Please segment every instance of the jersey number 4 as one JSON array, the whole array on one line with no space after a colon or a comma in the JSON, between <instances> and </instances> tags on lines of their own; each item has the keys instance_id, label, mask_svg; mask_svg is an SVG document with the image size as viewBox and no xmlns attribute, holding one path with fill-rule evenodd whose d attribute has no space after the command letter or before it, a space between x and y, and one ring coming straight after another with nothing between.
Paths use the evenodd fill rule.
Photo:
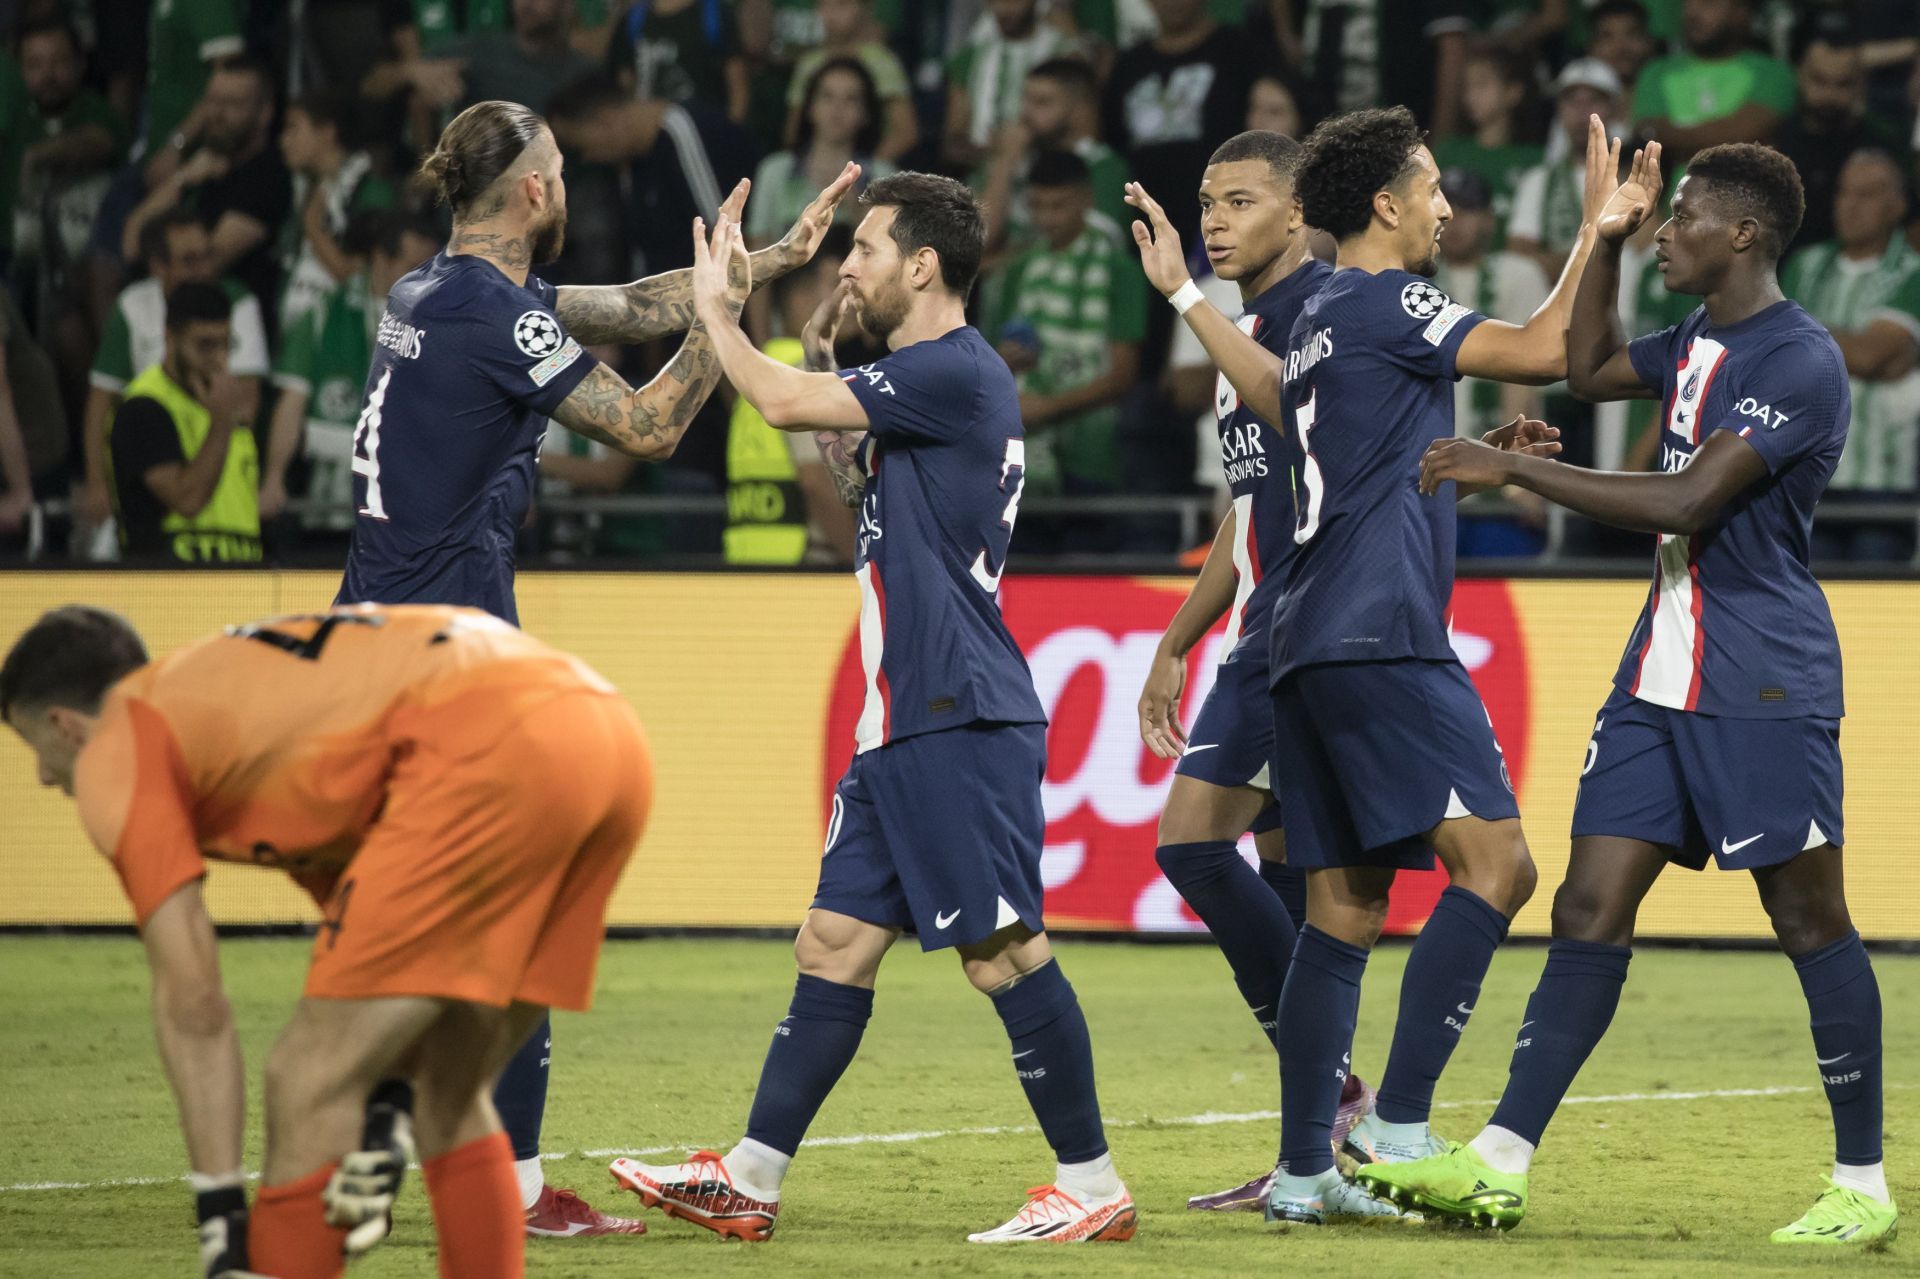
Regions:
<instances>
[{"instance_id":1,"label":"jersey number 4","mask_svg":"<svg viewBox=\"0 0 1920 1279\"><path fill-rule=\"evenodd\" d=\"M353 473L367 478L366 499L359 509L359 514L382 520L387 519L381 486L378 454L384 399L394 370L390 365L382 374L369 397L355 427L351 465Z\"/></svg>"}]
</instances>

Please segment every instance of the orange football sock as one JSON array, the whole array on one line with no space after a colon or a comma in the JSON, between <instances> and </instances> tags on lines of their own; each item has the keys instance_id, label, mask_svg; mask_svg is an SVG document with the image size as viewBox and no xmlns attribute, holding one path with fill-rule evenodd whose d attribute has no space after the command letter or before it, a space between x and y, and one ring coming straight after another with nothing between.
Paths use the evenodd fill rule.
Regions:
<instances>
[{"instance_id":1,"label":"orange football sock","mask_svg":"<svg viewBox=\"0 0 1920 1279\"><path fill-rule=\"evenodd\" d=\"M261 1189L253 1206L249 1228L249 1249L251 1270L280 1279L331 1279L344 1273L344 1242L348 1231L327 1225L322 1193L337 1163L330 1163L304 1178Z\"/></svg>"},{"instance_id":2,"label":"orange football sock","mask_svg":"<svg viewBox=\"0 0 1920 1279\"><path fill-rule=\"evenodd\" d=\"M524 1272L525 1213L513 1167L512 1145L503 1132L495 1132L424 1163L423 1170L439 1245L439 1274L447 1279L522 1279Z\"/></svg>"}]
</instances>

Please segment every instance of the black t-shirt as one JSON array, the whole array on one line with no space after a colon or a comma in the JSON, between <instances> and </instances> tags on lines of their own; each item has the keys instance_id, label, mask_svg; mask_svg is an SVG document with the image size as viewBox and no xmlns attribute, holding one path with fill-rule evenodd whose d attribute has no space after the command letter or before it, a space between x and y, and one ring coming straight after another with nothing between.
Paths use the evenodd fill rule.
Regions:
<instances>
[{"instance_id":1,"label":"black t-shirt","mask_svg":"<svg viewBox=\"0 0 1920 1279\"><path fill-rule=\"evenodd\" d=\"M115 514L120 528L124 552L130 557L168 555L169 543L161 524L169 511L144 480L148 471L158 466L188 461L174 423L161 402L146 396L135 396L123 401L113 420L110 445L115 487Z\"/></svg>"},{"instance_id":2,"label":"black t-shirt","mask_svg":"<svg viewBox=\"0 0 1920 1279\"><path fill-rule=\"evenodd\" d=\"M1121 53L1115 62L1104 104L1104 140L1125 155L1131 173L1166 210L1186 243L1193 243L1200 219L1194 195L1214 147L1243 129L1249 92L1260 68L1254 45L1244 30L1221 26L1197 47L1180 54L1163 54L1148 40Z\"/></svg>"},{"instance_id":3,"label":"black t-shirt","mask_svg":"<svg viewBox=\"0 0 1920 1279\"><path fill-rule=\"evenodd\" d=\"M683 103L696 100L724 109L727 104L725 64L738 50L731 12L717 0L697 0L676 14L663 14L655 4L638 3L618 25L609 44L608 62L611 69L631 74L634 96Z\"/></svg>"},{"instance_id":4,"label":"black t-shirt","mask_svg":"<svg viewBox=\"0 0 1920 1279\"><path fill-rule=\"evenodd\" d=\"M1897 132L1871 116L1863 117L1834 133L1816 133L1807 129L1804 117L1798 115L1782 124L1773 145L1795 164L1803 182L1805 201L1804 219L1790 249L1823 242L1834 237L1834 202L1840 171L1855 151L1865 148L1881 148L1898 155L1902 142Z\"/></svg>"},{"instance_id":5,"label":"black t-shirt","mask_svg":"<svg viewBox=\"0 0 1920 1279\"><path fill-rule=\"evenodd\" d=\"M666 108L652 151L632 163L627 205L630 242L641 255L645 275L692 266L691 224L695 215L711 220L718 205L742 177L751 176L759 160L759 143L753 134L728 120L723 110L698 100Z\"/></svg>"},{"instance_id":6,"label":"black t-shirt","mask_svg":"<svg viewBox=\"0 0 1920 1279\"><path fill-rule=\"evenodd\" d=\"M259 220L267 234L255 248L240 259L227 274L238 277L261 302L270 324L278 309L270 301L278 297L278 265L274 251L281 228L291 210L291 178L276 146L271 142L252 157L229 170L224 176L202 183L190 194L191 205L211 231L228 210Z\"/></svg>"}]
</instances>

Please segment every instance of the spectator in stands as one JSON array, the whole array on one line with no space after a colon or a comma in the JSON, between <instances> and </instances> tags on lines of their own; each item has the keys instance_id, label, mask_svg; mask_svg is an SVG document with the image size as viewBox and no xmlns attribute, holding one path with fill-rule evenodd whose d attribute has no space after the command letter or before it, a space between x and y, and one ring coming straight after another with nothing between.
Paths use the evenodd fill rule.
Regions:
<instances>
[{"instance_id":1,"label":"spectator in stands","mask_svg":"<svg viewBox=\"0 0 1920 1279\"><path fill-rule=\"evenodd\" d=\"M1519 175L1507 227L1507 247L1535 258L1550 279L1557 278L1581 227L1584 173L1584 152L1590 115L1599 115L1604 121L1615 121L1624 103L1620 82L1610 66L1591 56L1570 62L1555 80L1556 125L1564 143L1564 159L1545 161Z\"/></svg>"},{"instance_id":2,"label":"spectator in stands","mask_svg":"<svg viewBox=\"0 0 1920 1279\"><path fill-rule=\"evenodd\" d=\"M258 412L261 380L269 370L269 355L261 304L238 280L216 274L208 231L192 211L177 208L149 221L142 232L141 255L149 276L123 289L110 312L89 378L90 384L83 427L85 486L75 497L81 523L103 526L111 511L106 461L107 429L131 381L143 370L162 360L165 348L165 298L178 286L191 282L217 282L230 301L229 328L234 344L227 367L238 385L241 419L250 423Z\"/></svg>"},{"instance_id":3,"label":"spectator in stands","mask_svg":"<svg viewBox=\"0 0 1920 1279\"><path fill-rule=\"evenodd\" d=\"M861 61L847 56L829 59L816 70L803 92L801 120L793 148L768 154L756 170L746 217L746 231L751 247L757 248L772 244L785 234L807 205L851 160L861 166L860 186L896 171L893 165L876 154L882 126L882 103L871 75ZM856 199L844 200L836 214L837 222L856 223L864 212Z\"/></svg>"},{"instance_id":4,"label":"spectator in stands","mask_svg":"<svg viewBox=\"0 0 1920 1279\"><path fill-rule=\"evenodd\" d=\"M988 325L989 336L1018 377L1021 416L1027 428L1026 483L1032 493L1102 494L1116 492L1124 475L1118 442L1118 406L1140 376L1140 347L1146 333L1147 284L1135 257L1110 234L1088 224L1094 201L1089 167L1072 152L1050 151L1036 157L1028 178L1033 220L1040 242L1012 262L1002 288L997 313Z\"/></svg>"},{"instance_id":5,"label":"spectator in stands","mask_svg":"<svg viewBox=\"0 0 1920 1279\"><path fill-rule=\"evenodd\" d=\"M261 477L259 503L262 520L277 518L287 505L289 469L297 455L307 460L304 494L312 506L301 518L303 529L345 532L352 527L352 441L373 352L372 342L390 290L401 277L436 255L441 241L433 224L422 216L388 210L356 214L339 247L355 271L285 329L271 379L277 392Z\"/></svg>"},{"instance_id":6,"label":"spectator in stands","mask_svg":"<svg viewBox=\"0 0 1920 1279\"><path fill-rule=\"evenodd\" d=\"M52 487L36 479L63 466L67 458L66 420L51 361L37 346L6 290L0 288L0 538L10 542L24 529L37 491L48 492Z\"/></svg>"},{"instance_id":7,"label":"spectator in stands","mask_svg":"<svg viewBox=\"0 0 1920 1279\"><path fill-rule=\"evenodd\" d=\"M1034 67L1076 49L1079 42L1059 24L1042 15L1040 0L988 0L985 9L947 63L947 104L942 160L954 172L970 172L985 162L997 131L1020 116L1026 76Z\"/></svg>"},{"instance_id":8,"label":"spectator in stands","mask_svg":"<svg viewBox=\"0 0 1920 1279\"><path fill-rule=\"evenodd\" d=\"M625 88L637 97L683 103L698 100L724 110L731 121L744 126L748 121L750 85L748 63L742 51L734 11L721 0L637 0L615 24L607 58Z\"/></svg>"},{"instance_id":9,"label":"spectator in stands","mask_svg":"<svg viewBox=\"0 0 1920 1279\"><path fill-rule=\"evenodd\" d=\"M78 255L85 242L111 172L129 145L127 125L103 97L84 86L85 52L76 29L66 18L40 18L21 27L14 41L23 90L19 118L0 121L0 221L0 261L6 260L10 246L21 258L36 261L43 255L42 232L52 228L62 243L48 246L57 262Z\"/></svg>"},{"instance_id":10,"label":"spectator in stands","mask_svg":"<svg viewBox=\"0 0 1920 1279\"><path fill-rule=\"evenodd\" d=\"M1032 225L1027 189L1027 171L1036 153L1053 150L1072 152L1087 165L1094 190L1094 206L1089 222L1124 241L1124 228L1132 217L1123 195L1128 176L1125 161L1097 136L1100 89L1092 66L1081 59L1068 57L1051 59L1032 68L1024 79L1019 117L1000 128L982 186L990 254L1009 246L1025 248Z\"/></svg>"},{"instance_id":11,"label":"spectator in stands","mask_svg":"<svg viewBox=\"0 0 1920 1279\"><path fill-rule=\"evenodd\" d=\"M397 197L393 185L376 172L368 151L348 148L352 115L348 100L329 94L311 94L288 105L279 141L281 155L294 176L293 204L301 211L299 219L287 222L282 251L285 282L279 302L279 330L283 334L360 268L339 242L354 214L393 207Z\"/></svg>"},{"instance_id":12,"label":"spectator in stands","mask_svg":"<svg viewBox=\"0 0 1920 1279\"><path fill-rule=\"evenodd\" d=\"M1303 15L1303 49L1299 64L1309 77L1317 112L1327 114L1389 103L1405 103L1436 136L1450 136L1460 131L1459 97L1463 87L1463 66L1478 6L1470 0L1271 0L1276 31L1285 31L1297 10Z\"/></svg>"},{"instance_id":13,"label":"spectator in stands","mask_svg":"<svg viewBox=\"0 0 1920 1279\"><path fill-rule=\"evenodd\" d=\"M1854 152L1871 147L1898 153L1904 141L1902 130L1867 113L1867 73L1861 49L1845 24L1819 26L1803 48L1797 66L1798 108L1780 128L1774 144L1793 161L1800 174L1806 192L1806 214L1795 242L1796 248L1819 243L1833 238L1835 198L1840 170Z\"/></svg>"},{"instance_id":14,"label":"spectator in stands","mask_svg":"<svg viewBox=\"0 0 1920 1279\"><path fill-rule=\"evenodd\" d=\"M1496 222L1494 246L1503 243L1519 176L1542 163L1543 153L1534 124L1533 64L1500 44L1475 44L1464 63L1463 114L1470 131L1433 141L1431 149L1436 163L1442 170L1463 169L1481 176L1491 194ZM1582 121L1580 139L1584 148L1585 125Z\"/></svg>"},{"instance_id":15,"label":"spectator in stands","mask_svg":"<svg viewBox=\"0 0 1920 1279\"><path fill-rule=\"evenodd\" d=\"M735 396L727 434L727 524L722 538L726 562L738 565L787 566L808 563L846 566L854 560L855 514L840 499L811 433L775 431L744 397ZM762 344L766 355L797 368L803 364L802 334L807 323L824 305L838 305L838 270L851 245L851 232L835 227L808 265L778 280L771 287L780 312L782 335Z\"/></svg>"},{"instance_id":16,"label":"spectator in stands","mask_svg":"<svg viewBox=\"0 0 1920 1279\"><path fill-rule=\"evenodd\" d=\"M1832 213L1835 239L1804 249L1789 262L1782 288L1832 332L1846 360L1852 392L1852 418L1844 454L1829 483L1827 499L1914 500L1920 479L1920 256L1899 235L1910 209L1900 163L1892 154L1875 149L1855 152L1841 170ZM1915 550L1913 517L1890 523L1820 523L1815 528L1815 554L1821 557L1887 561L1911 559Z\"/></svg>"},{"instance_id":17,"label":"spectator in stands","mask_svg":"<svg viewBox=\"0 0 1920 1279\"><path fill-rule=\"evenodd\" d=\"M912 102L908 77L899 59L886 44L885 33L873 18L872 0L816 0L823 42L797 59L789 86L784 138L790 147L798 136L803 95L815 71L833 57L853 57L864 64L873 79L882 102L883 126L876 154L895 164L919 143L919 128Z\"/></svg>"},{"instance_id":18,"label":"spectator in stands","mask_svg":"<svg viewBox=\"0 0 1920 1279\"><path fill-rule=\"evenodd\" d=\"M426 86L431 107L456 111L481 100L516 101L544 114L556 92L596 71L595 63L572 45L575 16L573 0L510 0L510 29L474 29L439 46L436 57L453 61L459 67L459 90L447 101L438 100L438 94L447 88L444 75L432 73Z\"/></svg>"},{"instance_id":19,"label":"spectator in stands","mask_svg":"<svg viewBox=\"0 0 1920 1279\"><path fill-rule=\"evenodd\" d=\"M1106 89L1102 134L1123 156L1131 177L1153 193L1191 191L1218 141L1241 130L1252 85L1259 72L1259 56L1242 31L1220 25L1209 13L1206 0L1151 0L1160 27L1157 35L1118 54ZM1192 243L1198 234L1198 202L1176 197L1165 204L1183 242Z\"/></svg>"},{"instance_id":20,"label":"spectator in stands","mask_svg":"<svg viewBox=\"0 0 1920 1279\"><path fill-rule=\"evenodd\" d=\"M274 79L266 64L253 59L231 59L220 64L208 81L205 96L194 112L199 127L185 160L134 209L122 231L122 259L135 261L141 252L142 230L148 222L179 206L193 210L210 230L214 274L236 276L258 299L276 298L278 269L272 244L291 207L291 178L269 134L274 112Z\"/></svg>"},{"instance_id":21,"label":"spectator in stands","mask_svg":"<svg viewBox=\"0 0 1920 1279\"><path fill-rule=\"evenodd\" d=\"M1467 168L1444 170L1441 187L1454 213L1440 241L1440 258L1435 283L1446 295L1486 316L1518 324L1530 317L1547 298L1551 283L1535 256L1496 247L1498 227L1493 188L1485 176ZM1458 434L1475 440L1519 414L1538 417L1539 397L1535 387L1464 377L1455 383L1455 426Z\"/></svg>"},{"instance_id":22,"label":"spectator in stands","mask_svg":"<svg viewBox=\"0 0 1920 1279\"><path fill-rule=\"evenodd\" d=\"M1641 0L1602 0L1586 12L1589 36L1586 54L1606 63L1613 68L1630 100L1635 92L1640 74L1655 55L1657 47L1651 31L1648 10Z\"/></svg>"},{"instance_id":23,"label":"spectator in stands","mask_svg":"<svg viewBox=\"0 0 1920 1279\"><path fill-rule=\"evenodd\" d=\"M1657 59L1643 69L1635 90L1632 112L1639 139L1662 142L1666 167L1676 170L1698 150L1725 142L1768 141L1795 108L1794 72L1785 64L1751 48L1754 15L1752 0L1685 0L1682 22L1684 52Z\"/></svg>"},{"instance_id":24,"label":"spectator in stands","mask_svg":"<svg viewBox=\"0 0 1920 1279\"><path fill-rule=\"evenodd\" d=\"M205 127L209 103L205 93L217 63L243 53L242 6L235 0L173 0L152 4L144 107L146 118L143 153L148 187L160 186L193 149Z\"/></svg>"},{"instance_id":25,"label":"spectator in stands","mask_svg":"<svg viewBox=\"0 0 1920 1279\"><path fill-rule=\"evenodd\" d=\"M1304 138L1308 132L1301 104L1302 89L1291 75L1281 70L1273 70L1262 74L1255 80L1250 90L1246 120L1246 129L1274 132L1296 139Z\"/></svg>"},{"instance_id":26,"label":"spectator in stands","mask_svg":"<svg viewBox=\"0 0 1920 1279\"><path fill-rule=\"evenodd\" d=\"M258 562L261 557L257 495L259 468L254 438L242 414L242 391L229 369L231 301L218 285L190 281L175 288L166 298L165 357L132 379L109 434L116 512L125 557L185 564Z\"/></svg>"}]
</instances>

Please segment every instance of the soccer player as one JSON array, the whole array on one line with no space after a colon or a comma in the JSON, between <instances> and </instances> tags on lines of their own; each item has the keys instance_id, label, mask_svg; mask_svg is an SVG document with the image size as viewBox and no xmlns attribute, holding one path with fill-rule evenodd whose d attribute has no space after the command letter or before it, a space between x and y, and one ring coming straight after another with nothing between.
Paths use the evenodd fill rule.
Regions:
<instances>
[{"instance_id":1,"label":"soccer player","mask_svg":"<svg viewBox=\"0 0 1920 1279\"><path fill-rule=\"evenodd\" d=\"M1489 1125L1468 1144L1423 1162L1379 1171L1375 1186L1441 1214L1510 1228L1525 1215L1530 1162L1548 1121L1611 1021L1623 991L1638 906L1667 864L1749 871L1783 951L1792 959L1810 1008L1814 1053L1836 1134L1831 1182L1805 1215L1771 1234L1779 1244L1860 1244L1894 1235L1898 1218L1882 1169L1881 1004L1875 975L1844 901L1842 856L1841 655L1828 605L1806 562L1813 512L1844 447L1852 407L1843 353L1821 325L1780 291L1776 267L1804 212L1802 185L1791 161L1761 144L1724 144L1696 154L1678 188L1655 249L1669 289L1704 299L1682 324L1627 342L1614 313L1621 245L1659 203L1657 143L1614 194L1598 224L1601 247L1579 291L1571 331L1571 388L1587 400L1658 398L1663 412L1661 472L1622 475L1494 457L1470 444L1434 442L1422 466L1422 483L1516 483L1594 520L1657 535L1653 583L1593 732L1574 809L1569 871L1553 902L1551 947L1512 1058L1510 1081Z\"/></svg>"},{"instance_id":2,"label":"soccer player","mask_svg":"<svg viewBox=\"0 0 1920 1279\"><path fill-rule=\"evenodd\" d=\"M517 624L513 587L515 537L532 500L536 456L548 418L630 456L656 460L669 457L719 378L707 333L693 318L686 270L618 286L554 288L530 271L557 256L564 242L567 206L560 151L543 119L519 104L485 100L450 121L421 171L453 213L453 233L445 251L394 284L381 324L351 453L357 516L338 602L424 602L470 605ZM601 1216L572 1193L545 1186L537 1153L546 1092L550 1027L540 1026L506 1072L498 1101L514 1144L530 1233L561 1236L643 1232L641 1223ZM851 166L808 207L785 240L753 257L754 277L764 283L809 260L853 176ZM678 353L660 374L638 390L583 349L582 343L636 343L691 326ZM743 263L731 285L743 305L749 280ZM726 205L736 218L748 191L743 181Z\"/></svg>"},{"instance_id":3,"label":"soccer player","mask_svg":"<svg viewBox=\"0 0 1920 1279\"><path fill-rule=\"evenodd\" d=\"M504 1279L523 1274L524 1226L509 1146L489 1097L497 1073L549 1007L588 1007L608 899L643 826L651 784L651 759L638 721L613 688L580 663L473 609L362 607L229 628L153 662L127 620L98 608L69 606L48 612L17 640L0 667L0 714L36 754L40 779L74 797L87 835L110 861L130 900L151 968L157 1045L179 1107L196 1194L203 1273L311 1279L342 1274L346 1256L383 1236L397 1178L417 1149L433 1208L442 1277ZM266 1063L266 1159L250 1222L243 1173L244 1068L202 889L206 857L285 870L324 907L303 995ZM417 1090L414 1117L375 1113L385 1131L363 1143L363 1118L376 1083L398 1075Z\"/></svg>"},{"instance_id":4,"label":"soccer player","mask_svg":"<svg viewBox=\"0 0 1920 1279\"><path fill-rule=\"evenodd\" d=\"M1267 693L1266 627L1294 551L1293 466L1283 438L1247 406L1222 376L1214 396L1222 462L1233 498L1200 575L1162 637L1139 702L1142 741L1160 758L1179 760L1159 827L1156 859L1162 871L1213 934L1256 1021L1270 1041L1275 1033L1274 1013L1305 910L1304 876L1286 864L1284 840L1270 776L1272 725ZM1301 304L1321 288L1332 269L1311 257L1293 182L1302 147L1294 139L1268 131L1248 131L1229 139L1214 151L1200 184L1201 232L1216 276L1238 283L1244 308L1237 325L1269 350L1281 356ZM1189 733L1178 720L1189 654L1226 615L1225 656ZM1262 1210L1268 1202L1272 1171L1232 1189L1188 1199L1191 1210ZM1365 1109L1371 1092L1355 1075L1344 1086L1335 1144ZM1261 863L1257 872L1241 859L1236 844L1251 829Z\"/></svg>"},{"instance_id":5,"label":"soccer player","mask_svg":"<svg viewBox=\"0 0 1920 1279\"><path fill-rule=\"evenodd\" d=\"M1200 298L1161 207L1135 184L1128 199L1149 217L1134 230L1149 278L1180 310L1243 400L1270 421L1285 421L1301 457L1293 559L1268 632L1276 766L1288 860L1308 871L1308 912L1275 1016L1282 1080L1281 1165L1266 1208L1270 1218L1310 1223L1397 1211L1340 1179L1330 1142L1357 1015L1360 977L1384 919L1396 869L1430 867L1436 852L1452 879L1408 958L1392 1048L1374 1109L1355 1126L1346 1148L1361 1160L1409 1160L1436 1148L1428 1121L1434 1087L1473 1009L1488 962L1536 879L1489 717L1449 642L1446 614L1453 581L1455 492L1423 497L1414 486L1422 442L1453 431L1451 381L1463 375L1544 384L1566 375L1565 321L1592 241L1589 230L1548 301L1522 326L1484 319L1428 283L1449 211L1436 168L1410 112L1400 108L1352 112L1323 123L1308 140L1297 181L1305 221L1337 239L1337 271L1303 307L1282 360L1247 336ZM1589 135L1589 166L1607 164L1610 149L1597 119Z\"/></svg>"},{"instance_id":6,"label":"soccer player","mask_svg":"<svg viewBox=\"0 0 1920 1279\"><path fill-rule=\"evenodd\" d=\"M985 217L972 191L950 178L907 172L874 181L860 198L869 207L841 269L842 287L805 334L807 369L793 369L756 351L725 307L725 268L745 253L736 223L722 218L709 243L696 222L695 305L730 380L776 429L815 431L847 502L860 508L856 569L865 696L853 761L835 793L817 893L795 943L799 974L789 1011L771 1042L743 1139L726 1155L703 1150L681 1165L651 1166L618 1158L611 1171L648 1204L727 1236L764 1241L774 1230L782 1180L810 1122L855 1053L870 1015L879 964L902 930L915 931L924 950L956 949L969 982L990 998L1009 1035L1017 1075L1058 1162L1054 1177L1006 1224L968 1237L976 1243L1126 1240L1136 1231L1136 1211L1109 1155L1098 1106L1089 1033L1074 991L1051 952L1042 917L1044 717L1022 655L1002 622L997 597L1024 480L1024 437L1013 375L963 313L985 247ZM847 317L886 342L891 355L850 372L834 372L833 340Z\"/></svg>"}]
</instances>

